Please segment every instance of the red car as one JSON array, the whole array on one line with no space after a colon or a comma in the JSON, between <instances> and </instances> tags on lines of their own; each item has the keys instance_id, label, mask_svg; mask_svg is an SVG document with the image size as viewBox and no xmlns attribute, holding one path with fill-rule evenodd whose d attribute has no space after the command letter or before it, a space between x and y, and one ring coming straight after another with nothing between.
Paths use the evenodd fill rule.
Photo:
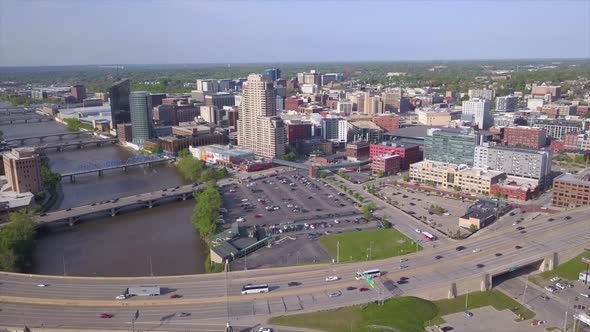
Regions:
<instances>
[{"instance_id":1,"label":"red car","mask_svg":"<svg viewBox=\"0 0 590 332\"><path fill-rule=\"evenodd\" d=\"M259 202L264 206L267 204L267 203L268 202L264 201Z\"/></svg>"},{"instance_id":2,"label":"red car","mask_svg":"<svg viewBox=\"0 0 590 332\"><path fill-rule=\"evenodd\" d=\"M114 317L113 316L113 315L105 313L101 313L103 314L100 314L100 318L106 319Z\"/></svg>"},{"instance_id":3,"label":"red car","mask_svg":"<svg viewBox=\"0 0 590 332\"><path fill-rule=\"evenodd\" d=\"M359 292L365 292L370 290L367 288L361 288L360 287Z\"/></svg>"},{"instance_id":4,"label":"red car","mask_svg":"<svg viewBox=\"0 0 590 332\"><path fill-rule=\"evenodd\" d=\"M169 297L175 299L176 298L180 298L183 296L178 294L177 294L173 294Z\"/></svg>"},{"instance_id":5,"label":"red car","mask_svg":"<svg viewBox=\"0 0 590 332\"><path fill-rule=\"evenodd\" d=\"M262 215L261 214L257 214L256 213L255 218L262 218Z\"/></svg>"}]
</instances>

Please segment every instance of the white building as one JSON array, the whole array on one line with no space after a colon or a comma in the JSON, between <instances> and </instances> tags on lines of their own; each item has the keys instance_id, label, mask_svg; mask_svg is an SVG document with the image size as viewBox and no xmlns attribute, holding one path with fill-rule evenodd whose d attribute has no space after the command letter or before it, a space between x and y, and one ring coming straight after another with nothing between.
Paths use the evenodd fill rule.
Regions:
<instances>
[{"instance_id":1,"label":"white building","mask_svg":"<svg viewBox=\"0 0 590 332\"><path fill-rule=\"evenodd\" d=\"M337 104L337 111L346 115L348 115L352 113L353 109L353 105L352 101L346 100L339 100Z\"/></svg>"},{"instance_id":2,"label":"white building","mask_svg":"<svg viewBox=\"0 0 590 332\"><path fill-rule=\"evenodd\" d=\"M537 108L541 108L544 106L545 102L543 99L537 99L530 98L527 102L527 108L531 110L536 110Z\"/></svg>"},{"instance_id":3,"label":"white building","mask_svg":"<svg viewBox=\"0 0 590 332\"><path fill-rule=\"evenodd\" d=\"M317 93L318 89L318 85L314 84L303 84L302 86L301 84L301 89L302 93L307 94L313 94Z\"/></svg>"},{"instance_id":4,"label":"white building","mask_svg":"<svg viewBox=\"0 0 590 332\"><path fill-rule=\"evenodd\" d=\"M494 90L482 89L469 89L468 91L468 95L470 99L485 99L491 101L494 99L495 92Z\"/></svg>"},{"instance_id":5,"label":"white building","mask_svg":"<svg viewBox=\"0 0 590 332\"><path fill-rule=\"evenodd\" d=\"M477 124L478 128L484 130L490 128L493 124L493 118L491 114L491 102L486 99L476 99L478 98L462 102L462 115L472 115L472 121Z\"/></svg>"}]
</instances>

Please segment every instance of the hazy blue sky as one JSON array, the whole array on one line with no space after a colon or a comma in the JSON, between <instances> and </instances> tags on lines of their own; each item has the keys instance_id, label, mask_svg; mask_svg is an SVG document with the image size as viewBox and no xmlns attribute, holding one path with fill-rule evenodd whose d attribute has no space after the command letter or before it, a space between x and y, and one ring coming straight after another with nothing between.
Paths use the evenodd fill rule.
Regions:
<instances>
[{"instance_id":1,"label":"hazy blue sky","mask_svg":"<svg viewBox=\"0 0 590 332\"><path fill-rule=\"evenodd\" d=\"M30 65L192 63L278 62L329 61L479 59L590 57L590 1L516 1L345 1L237 1L61 0L34 1L30 0L0 0L0 66Z\"/></svg>"}]
</instances>

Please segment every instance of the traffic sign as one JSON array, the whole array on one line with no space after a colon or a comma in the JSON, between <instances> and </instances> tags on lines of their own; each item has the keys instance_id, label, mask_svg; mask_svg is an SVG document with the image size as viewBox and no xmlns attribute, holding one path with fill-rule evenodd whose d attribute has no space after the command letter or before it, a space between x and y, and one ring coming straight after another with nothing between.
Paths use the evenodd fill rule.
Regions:
<instances>
[{"instance_id":1,"label":"traffic sign","mask_svg":"<svg viewBox=\"0 0 590 332\"><path fill-rule=\"evenodd\" d=\"M375 288L375 284L373 280L372 281L371 277L366 275L365 278L366 281L371 288Z\"/></svg>"},{"instance_id":2,"label":"traffic sign","mask_svg":"<svg viewBox=\"0 0 590 332\"><path fill-rule=\"evenodd\" d=\"M583 263L590 265L590 258L583 257L582 260Z\"/></svg>"}]
</instances>

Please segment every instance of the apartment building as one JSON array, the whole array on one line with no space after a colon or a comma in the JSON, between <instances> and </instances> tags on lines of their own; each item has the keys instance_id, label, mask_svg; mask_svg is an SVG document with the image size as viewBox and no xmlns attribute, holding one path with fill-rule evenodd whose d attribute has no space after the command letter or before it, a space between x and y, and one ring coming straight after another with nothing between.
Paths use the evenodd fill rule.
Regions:
<instances>
[{"instance_id":1,"label":"apartment building","mask_svg":"<svg viewBox=\"0 0 590 332\"><path fill-rule=\"evenodd\" d=\"M552 203L554 206L567 207L573 208L574 207L589 205L590 203L590 176L581 177L577 177L571 174L564 174L554 179L553 184Z\"/></svg>"}]
</instances>

